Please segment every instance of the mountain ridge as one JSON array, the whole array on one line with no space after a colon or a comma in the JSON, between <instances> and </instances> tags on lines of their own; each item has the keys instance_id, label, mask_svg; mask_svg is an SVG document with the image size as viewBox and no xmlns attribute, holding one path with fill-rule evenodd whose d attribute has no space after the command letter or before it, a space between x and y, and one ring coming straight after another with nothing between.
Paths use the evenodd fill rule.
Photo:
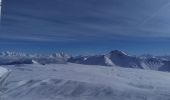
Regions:
<instances>
[{"instance_id":1,"label":"mountain ridge","mask_svg":"<svg viewBox=\"0 0 170 100\"><path fill-rule=\"evenodd\" d=\"M0 60L0 65L5 65L24 64L31 64L35 63L44 65L47 64L57 64L64 63L62 64L70 63L74 63L88 65L93 65L110 66L117 66L127 68L135 68L149 70L155 70L166 71L170 71L170 59L166 59L169 57L167 56L158 56L146 55L136 56L130 55L122 51L118 50L113 50L108 53L99 55L82 56L84 55L78 56L72 56L66 53L60 52L62 53L54 53L45 55L43 54L32 54L20 53L5 51L7 52L1 52L0 55L1 62Z\"/></svg>"}]
</instances>

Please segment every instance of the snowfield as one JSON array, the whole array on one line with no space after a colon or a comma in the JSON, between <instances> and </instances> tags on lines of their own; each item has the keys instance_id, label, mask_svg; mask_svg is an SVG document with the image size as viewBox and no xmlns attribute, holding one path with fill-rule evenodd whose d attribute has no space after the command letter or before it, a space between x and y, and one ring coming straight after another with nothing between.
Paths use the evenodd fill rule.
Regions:
<instances>
[{"instance_id":1,"label":"snowfield","mask_svg":"<svg viewBox=\"0 0 170 100\"><path fill-rule=\"evenodd\" d=\"M82 65L69 63L67 64L56 64L42 65L38 64L18 65L7 65L0 67L0 75L1 79L0 84L1 88L0 100L170 100L170 73L156 71L125 68L118 67L116 66L112 67L89 65ZM3 75L3 81L2 79Z\"/></svg>"},{"instance_id":2,"label":"snowfield","mask_svg":"<svg viewBox=\"0 0 170 100\"><path fill-rule=\"evenodd\" d=\"M2 76L8 72L8 70L4 68L0 67L0 78L2 78Z\"/></svg>"}]
</instances>

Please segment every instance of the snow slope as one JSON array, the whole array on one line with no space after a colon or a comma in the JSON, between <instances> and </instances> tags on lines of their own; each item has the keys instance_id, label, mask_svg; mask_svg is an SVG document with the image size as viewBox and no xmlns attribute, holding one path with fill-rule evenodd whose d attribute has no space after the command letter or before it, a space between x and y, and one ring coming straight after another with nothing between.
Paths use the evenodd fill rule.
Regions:
<instances>
[{"instance_id":1,"label":"snow slope","mask_svg":"<svg viewBox=\"0 0 170 100\"><path fill-rule=\"evenodd\" d=\"M126 68L116 67L117 66L111 67L86 65L82 65L69 63L67 64L51 64L43 66L39 64L19 65L14 65L2 66L6 69L11 70L10 74L5 79L5 85L3 86L4 90L0 96L0 100L170 100L170 86L169 88L170 80L170 73L155 71Z\"/></svg>"},{"instance_id":2,"label":"snow slope","mask_svg":"<svg viewBox=\"0 0 170 100\"><path fill-rule=\"evenodd\" d=\"M2 67L0 67L0 78L2 78L2 76L8 72L8 70Z\"/></svg>"},{"instance_id":3,"label":"snow slope","mask_svg":"<svg viewBox=\"0 0 170 100\"><path fill-rule=\"evenodd\" d=\"M0 96L4 90L4 85L5 81L8 76L10 71L4 68L0 67ZM1 97L0 99L1 100Z\"/></svg>"}]
</instances>

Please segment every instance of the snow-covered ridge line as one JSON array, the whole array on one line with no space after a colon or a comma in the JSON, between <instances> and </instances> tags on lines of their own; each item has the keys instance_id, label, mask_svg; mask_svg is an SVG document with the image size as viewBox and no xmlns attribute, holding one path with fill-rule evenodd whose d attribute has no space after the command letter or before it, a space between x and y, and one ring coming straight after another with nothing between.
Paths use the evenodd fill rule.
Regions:
<instances>
[{"instance_id":1,"label":"snow-covered ridge line","mask_svg":"<svg viewBox=\"0 0 170 100\"><path fill-rule=\"evenodd\" d=\"M100 55L82 56L71 56L65 53L55 53L47 55L39 54L27 54L23 53L7 52L9 51L0 53L0 65L6 65L25 64L34 64L32 63L40 64L44 64L42 65L49 64L53 64L66 63L68 62L80 64L91 65L113 66L117 66L127 68L134 68L154 70L165 71L170 71L170 59L168 59L168 56L154 56L150 55L134 56L129 55L126 53L118 50L114 50L106 54Z\"/></svg>"},{"instance_id":2,"label":"snow-covered ridge line","mask_svg":"<svg viewBox=\"0 0 170 100\"><path fill-rule=\"evenodd\" d=\"M63 53L55 53L47 55L41 54L32 54L20 53L5 51L7 52L1 52L0 55L0 65L8 65L23 64L32 64L36 62L36 63L43 64L61 63L65 63L67 62L67 58L68 59L71 57L67 54Z\"/></svg>"},{"instance_id":3,"label":"snow-covered ridge line","mask_svg":"<svg viewBox=\"0 0 170 100\"><path fill-rule=\"evenodd\" d=\"M82 56L72 57L67 61L69 62L81 64L90 65L96 65L111 66L115 66L115 65L120 67L129 68L135 68L142 69L153 70L166 71L170 71L170 59L167 59L162 56L143 56L132 56L125 53L121 51L117 50L113 50L107 54L102 55L86 56Z\"/></svg>"},{"instance_id":4,"label":"snow-covered ridge line","mask_svg":"<svg viewBox=\"0 0 170 100\"><path fill-rule=\"evenodd\" d=\"M7 51L3 51L5 52L0 52L0 56L10 56L8 57L12 56L25 57L67 57L71 56L67 54L62 52L60 53L44 54L37 54L39 53L32 54L20 52L15 52Z\"/></svg>"},{"instance_id":5,"label":"snow-covered ridge line","mask_svg":"<svg viewBox=\"0 0 170 100\"><path fill-rule=\"evenodd\" d=\"M81 56L72 56L69 54L62 52L57 53L45 54L40 54L36 53L32 54L21 52L4 51L2 52L0 52L0 57L8 56L10 57L14 56L21 57L64 57L68 58L73 57L84 57L86 56L82 54ZM170 55L156 56L149 54L145 54L141 55L138 56L134 55L133 56L134 57L138 57L142 59L153 58L157 58L166 60L170 60ZM130 55L122 51L118 50L114 50L108 53L110 54L114 54L121 55L131 56L133 55ZM88 56L85 57L94 56L98 56L96 55L90 55ZM97 55L101 55L103 54L99 54Z\"/></svg>"}]
</instances>

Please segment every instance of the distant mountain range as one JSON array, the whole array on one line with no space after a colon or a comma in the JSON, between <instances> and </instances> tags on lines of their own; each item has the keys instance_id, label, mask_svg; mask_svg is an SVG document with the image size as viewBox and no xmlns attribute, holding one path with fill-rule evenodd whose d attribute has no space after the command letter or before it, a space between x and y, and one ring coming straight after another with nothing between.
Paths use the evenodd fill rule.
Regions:
<instances>
[{"instance_id":1,"label":"distant mountain range","mask_svg":"<svg viewBox=\"0 0 170 100\"><path fill-rule=\"evenodd\" d=\"M32 54L18 53L6 51L7 52L1 52L0 55L0 65L7 65L22 64L31 64L36 63L45 65L43 64L52 64L61 63L59 64L63 63L67 63L67 61L70 57L69 55L62 53L56 53L48 55Z\"/></svg>"},{"instance_id":2,"label":"distant mountain range","mask_svg":"<svg viewBox=\"0 0 170 100\"><path fill-rule=\"evenodd\" d=\"M162 56L157 57L151 56L145 55L147 56L141 55L143 56L132 56L127 54L123 52L118 50L114 50L109 53L104 55L88 56L79 56L70 58L68 61L69 62L81 64L93 65L97 65L112 66L116 65L116 66L128 68L135 68L151 70L157 70L166 71L170 71L170 60L166 59L167 57Z\"/></svg>"},{"instance_id":3,"label":"distant mountain range","mask_svg":"<svg viewBox=\"0 0 170 100\"><path fill-rule=\"evenodd\" d=\"M101 55L83 56L71 56L67 54L63 53L55 53L47 55L31 54L19 53L11 52L5 51L7 52L1 52L0 55L0 65L5 65L24 64L31 64L35 63L40 64L54 64L58 63L61 64L61 63L65 64L69 62L69 63L73 63L89 65L99 65L111 67L112 66L117 66L127 68L135 68L149 70L168 71L170 71L170 56L154 56L147 54L149 55L133 56L129 55L121 51L117 50L114 50L106 54Z\"/></svg>"}]
</instances>

